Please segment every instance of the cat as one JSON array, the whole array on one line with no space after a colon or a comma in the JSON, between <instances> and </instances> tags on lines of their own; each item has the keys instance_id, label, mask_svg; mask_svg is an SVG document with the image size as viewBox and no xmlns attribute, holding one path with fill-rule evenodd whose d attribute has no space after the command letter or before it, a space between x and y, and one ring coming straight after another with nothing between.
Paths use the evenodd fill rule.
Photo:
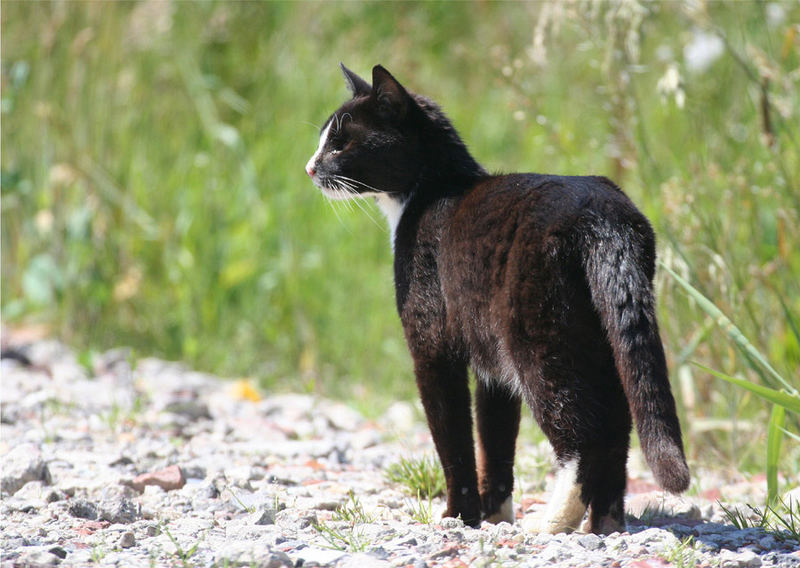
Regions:
<instances>
[{"instance_id":1,"label":"cat","mask_svg":"<svg viewBox=\"0 0 800 568\"><path fill-rule=\"evenodd\" d=\"M523 399L553 447L557 465L554 490L543 517L529 529L553 533L581 530L604 534L623 529L626 465L633 417L645 458L660 486L676 494L687 489L690 479L656 319L652 282L655 268L655 237L650 224L618 186L603 177L526 174L491 175L474 160L449 120L431 99L409 92L381 65L373 67L371 84L341 64L351 96L322 126L318 148L305 167L314 184L330 199L375 198L391 226L397 307L413 362L418 389L446 481L447 515L474 526L485 520L514 522L512 501L514 454ZM475 389L477 448L474 443L468 371L470 366L477 378Z\"/></svg>"}]
</instances>

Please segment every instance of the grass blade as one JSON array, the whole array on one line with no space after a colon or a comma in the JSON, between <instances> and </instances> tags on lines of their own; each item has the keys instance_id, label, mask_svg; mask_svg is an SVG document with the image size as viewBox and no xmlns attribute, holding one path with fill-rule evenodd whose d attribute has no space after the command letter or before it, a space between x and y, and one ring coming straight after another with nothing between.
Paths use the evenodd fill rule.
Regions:
<instances>
[{"instance_id":1,"label":"grass blade","mask_svg":"<svg viewBox=\"0 0 800 568\"><path fill-rule=\"evenodd\" d=\"M767 506L773 505L776 501L778 496L778 463L781 443L783 436L783 427L785 423L785 408L778 405L773 405L768 426L766 471L767 477Z\"/></svg>"},{"instance_id":2,"label":"grass blade","mask_svg":"<svg viewBox=\"0 0 800 568\"><path fill-rule=\"evenodd\" d=\"M786 304L783 298L780 294L776 294L790 328L792 331L798 344L800 344L800 329L793 315Z\"/></svg>"},{"instance_id":3,"label":"grass blade","mask_svg":"<svg viewBox=\"0 0 800 568\"><path fill-rule=\"evenodd\" d=\"M709 368L696 362L692 362L697 366L717 377L727 381L745 389L768 401L780 406L795 413L800 413L800 395L793 393L788 393L757 384L741 378L731 376Z\"/></svg>"},{"instance_id":4,"label":"grass blade","mask_svg":"<svg viewBox=\"0 0 800 568\"><path fill-rule=\"evenodd\" d=\"M768 373L772 377L782 384L789 392L797 394L797 390L791 385L778 373L744 335L741 331L715 304L689 283L668 267L662 263L661 265L689 294L707 314L713 318L717 325L721 327L732 341L745 353L747 357L761 365Z\"/></svg>"}]
</instances>

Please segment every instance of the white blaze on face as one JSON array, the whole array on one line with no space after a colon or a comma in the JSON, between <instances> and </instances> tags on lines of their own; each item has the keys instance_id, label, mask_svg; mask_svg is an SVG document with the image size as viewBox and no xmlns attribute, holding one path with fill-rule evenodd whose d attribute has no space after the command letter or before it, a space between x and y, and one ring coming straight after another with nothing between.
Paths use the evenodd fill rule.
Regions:
<instances>
[{"instance_id":1,"label":"white blaze on face","mask_svg":"<svg viewBox=\"0 0 800 568\"><path fill-rule=\"evenodd\" d=\"M316 170L315 165L322 151L326 144L330 129L333 121L330 121L328 125L323 131L320 136L319 146L314 154L309 160L306 165L306 170L309 175L313 178Z\"/></svg>"}]
</instances>

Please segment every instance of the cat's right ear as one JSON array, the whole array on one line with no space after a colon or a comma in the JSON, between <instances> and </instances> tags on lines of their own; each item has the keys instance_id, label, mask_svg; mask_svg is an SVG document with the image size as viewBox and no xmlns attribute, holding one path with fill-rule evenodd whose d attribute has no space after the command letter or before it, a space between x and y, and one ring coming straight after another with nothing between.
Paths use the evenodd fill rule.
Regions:
<instances>
[{"instance_id":1,"label":"cat's right ear","mask_svg":"<svg viewBox=\"0 0 800 568\"><path fill-rule=\"evenodd\" d=\"M349 90L351 91L354 97L359 96L371 94L372 89L371 85L366 82L366 81L350 70L342 63L340 61L340 67L344 75L348 85Z\"/></svg>"}]
</instances>

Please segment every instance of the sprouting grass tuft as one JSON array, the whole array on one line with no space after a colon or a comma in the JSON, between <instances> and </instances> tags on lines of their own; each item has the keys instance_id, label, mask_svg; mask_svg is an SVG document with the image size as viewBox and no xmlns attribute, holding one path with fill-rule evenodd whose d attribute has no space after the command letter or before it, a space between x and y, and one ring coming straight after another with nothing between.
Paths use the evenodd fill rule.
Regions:
<instances>
[{"instance_id":1,"label":"sprouting grass tuft","mask_svg":"<svg viewBox=\"0 0 800 568\"><path fill-rule=\"evenodd\" d=\"M676 568L696 568L701 559L700 553L698 549L699 545L691 536L683 539L673 547L662 554L662 557L669 562Z\"/></svg>"},{"instance_id":2,"label":"sprouting grass tuft","mask_svg":"<svg viewBox=\"0 0 800 568\"><path fill-rule=\"evenodd\" d=\"M444 494L446 487L443 471L437 459L428 456L424 456L420 458L403 458L398 462L389 466L385 474L386 480L390 482L403 485L411 494L423 498L434 498Z\"/></svg>"},{"instance_id":3,"label":"sprouting grass tuft","mask_svg":"<svg viewBox=\"0 0 800 568\"><path fill-rule=\"evenodd\" d=\"M738 529L755 528L760 528L780 541L793 541L800 545L800 504L791 500L787 502L779 498L774 505L768 505L763 509L747 504L748 513L737 507L727 507L721 503L718 503L729 523Z\"/></svg>"},{"instance_id":4,"label":"sprouting grass tuft","mask_svg":"<svg viewBox=\"0 0 800 568\"><path fill-rule=\"evenodd\" d=\"M311 525L322 537L330 548L337 550L355 553L365 551L371 543L365 536L362 525L372 523L376 520L377 516L368 512L352 490L349 493L348 501L336 508L330 522L315 522Z\"/></svg>"},{"instance_id":5,"label":"sprouting grass tuft","mask_svg":"<svg viewBox=\"0 0 800 568\"><path fill-rule=\"evenodd\" d=\"M182 568L190 568L194 565L189 561L196 553L200 544L200 539L194 545L187 549L184 549L180 544L176 537L173 536L169 530L166 522L162 523L160 528L164 532L175 547L174 557L179 561Z\"/></svg>"},{"instance_id":6,"label":"sprouting grass tuft","mask_svg":"<svg viewBox=\"0 0 800 568\"><path fill-rule=\"evenodd\" d=\"M423 498L418 492L416 501L409 501L407 503L412 519L419 523L427 525L433 524L434 520L432 505L432 497Z\"/></svg>"},{"instance_id":7,"label":"sprouting grass tuft","mask_svg":"<svg viewBox=\"0 0 800 568\"><path fill-rule=\"evenodd\" d=\"M352 490L349 493L348 501L337 508L334 512L332 517L334 521L341 521L348 522L352 524L358 524L371 523L375 521L378 516L366 512L363 505Z\"/></svg>"}]
</instances>

